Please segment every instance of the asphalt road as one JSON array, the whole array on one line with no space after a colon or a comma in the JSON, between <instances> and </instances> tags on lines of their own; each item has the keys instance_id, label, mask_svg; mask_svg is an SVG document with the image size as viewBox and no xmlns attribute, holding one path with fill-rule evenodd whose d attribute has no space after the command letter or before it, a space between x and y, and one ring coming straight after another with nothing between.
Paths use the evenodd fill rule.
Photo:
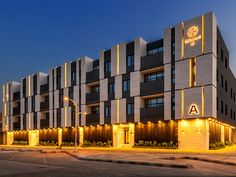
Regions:
<instances>
[{"instance_id":1,"label":"asphalt road","mask_svg":"<svg viewBox=\"0 0 236 177\"><path fill-rule=\"evenodd\" d=\"M0 177L95 177L93 176L102 177L118 176L120 177L125 176L129 177L134 176L138 176L142 177L149 176L213 176L236 176L236 166L225 165L191 160L176 160L176 163L181 162L186 162L191 164L192 168L185 169L177 168L158 167L141 165L133 165L125 164L109 163L99 162L85 161L81 161L74 158L66 154L62 153L49 153L43 154L39 152L20 152L0 151Z\"/></svg>"}]
</instances>

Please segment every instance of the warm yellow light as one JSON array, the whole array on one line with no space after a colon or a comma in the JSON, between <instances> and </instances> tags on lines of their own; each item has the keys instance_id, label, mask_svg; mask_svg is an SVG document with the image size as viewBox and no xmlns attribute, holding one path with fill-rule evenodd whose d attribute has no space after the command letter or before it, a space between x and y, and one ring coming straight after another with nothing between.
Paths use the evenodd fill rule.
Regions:
<instances>
[{"instance_id":1,"label":"warm yellow light","mask_svg":"<svg viewBox=\"0 0 236 177\"><path fill-rule=\"evenodd\" d=\"M188 123L184 120L182 120L181 123L181 125L185 127L187 124Z\"/></svg>"},{"instance_id":2,"label":"warm yellow light","mask_svg":"<svg viewBox=\"0 0 236 177\"><path fill-rule=\"evenodd\" d=\"M190 46L195 46L195 43L196 41L201 39L202 37L200 33L199 35L199 27L195 25L193 26L191 26L187 31L187 37L189 38L185 39L184 43L186 44L190 44Z\"/></svg>"},{"instance_id":3,"label":"warm yellow light","mask_svg":"<svg viewBox=\"0 0 236 177\"><path fill-rule=\"evenodd\" d=\"M105 127L107 127L107 124L105 124Z\"/></svg>"},{"instance_id":4,"label":"warm yellow light","mask_svg":"<svg viewBox=\"0 0 236 177\"><path fill-rule=\"evenodd\" d=\"M69 101L69 98L68 97L64 97L64 101Z\"/></svg>"},{"instance_id":5,"label":"warm yellow light","mask_svg":"<svg viewBox=\"0 0 236 177\"><path fill-rule=\"evenodd\" d=\"M200 126L202 122L201 121L198 117L196 120L197 127L198 126Z\"/></svg>"},{"instance_id":6,"label":"warm yellow light","mask_svg":"<svg viewBox=\"0 0 236 177\"><path fill-rule=\"evenodd\" d=\"M150 120L149 122L148 120L148 124L151 124Z\"/></svg>"},{"instance_id":7,"label":"warm yellow light","mask_svg":"<svg viewBox=\"0 0 236 177\"><path fill-rule=\"evenodd\" d=\"M204 49L205 45L204 41L205 43L205 33L204 35L205 31L205 19L203 14L202 19L202 54L204 54Z\"/></svg>"},{"instance_id":8,"label":"warm yellow light","mask_svg":"<svg viewBox=\"0 0 236 177\"><path fill-rule=\"evenodd\" d=\"M84 115L87 115L87 112L84 112Z\"/></svg>"}]
</instances>

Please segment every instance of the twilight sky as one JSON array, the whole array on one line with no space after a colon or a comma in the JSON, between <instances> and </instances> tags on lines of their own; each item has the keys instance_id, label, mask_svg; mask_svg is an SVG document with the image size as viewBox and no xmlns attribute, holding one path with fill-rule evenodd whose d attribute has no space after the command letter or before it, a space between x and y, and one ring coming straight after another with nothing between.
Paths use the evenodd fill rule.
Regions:
<instances>
[{"instance_id":1,"label":"twilight sky","mask_svg":"<svg viewBox=\"0 0 236 177\"><path fill-rule=\"evenodd\" d=\"M130 41L135 38L140 36L147 41L151 41L162 37L164 28L194 17L210 11L214 12L217 18L220 29L230 52L230 62L232 70L236 73L236 9L236 0L230 0L225 1L221 0L153 0L87 0L82 2L82 0L39 0L35 1L29 0L0 0L0 84L13 80L17 80L29 74L36 73L39 71L46 72L52 67L85 55L94 58L98 58L99 50L109 48L113 45L126 41Z\"/></svg>"}]
</instances>

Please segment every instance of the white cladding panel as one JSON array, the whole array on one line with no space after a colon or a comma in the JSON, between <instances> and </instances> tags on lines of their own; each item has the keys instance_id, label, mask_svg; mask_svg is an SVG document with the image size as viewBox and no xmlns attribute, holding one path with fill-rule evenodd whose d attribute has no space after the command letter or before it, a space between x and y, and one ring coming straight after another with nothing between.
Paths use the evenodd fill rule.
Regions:
<instances>
[{"instance_id":1,"label":"white cladding panel","mask_svg":"<svg viewBox=\"0 0 236 177\"><path fill-rule=\"evenodd\" d=\"M131 97L135 96L139 96L140 94L140 90L141 76L142 78L140 71L135 71L137 72L131 72L130 75L130 95Z\"/></svg>"},{"instance_id":2,"label":"white cladding panel","mask_svg":"<svg viewBox=\"0 0 236 177\"><path fill-rule=\"evenodd\" d=\"M135 46L135 48L134 52L135 50L134 59L134 69L135 71L140 70L141 64L141 57L146 55L146 44L148 43L141 38L137 38L137 40L136 38L134 42Z\"/></svg>"},{"instance_id":3,"label":"white cladding panel","mask_svg":"<svg viewBox=\"0 0 236 177\"><path fill-rule=\"evenodd\" d=\"M171 62L171 28L166 28L164 31L164 59L163 63L166 64Z\"/></svg>"},{"instance_id":4,"label":"white cladding panel","mask_svg":"<svg viewBox=\"0 0 236 177\"><path fill-rule=\"evenodd\" d=\"M119 99L122 98L122 75L119 75L115 77L115 99Z\"/></svg>"},{"instance_id":5,"label":"white cladding panel","mask_svg":"<svg viewBox=\"0 0 236 177\"><path fill-rule=\"evenodd\" d=\"M108 79L102 79L104 80L100 80L100 101L107 101L108 99Z\"/></svg>"}]
</instances>

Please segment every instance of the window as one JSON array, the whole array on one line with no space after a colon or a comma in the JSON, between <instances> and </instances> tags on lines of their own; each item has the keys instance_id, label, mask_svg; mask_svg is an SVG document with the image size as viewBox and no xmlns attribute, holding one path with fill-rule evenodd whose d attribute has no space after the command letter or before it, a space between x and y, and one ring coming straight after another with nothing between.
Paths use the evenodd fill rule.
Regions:
<instances>
[{"instance_id":1,"label":"window","mask_svg":"<svg viewBox=\"0 0 236 177\"><path fill-rule=\"evenodd\" d=\"M156 98L146 99L145 102L145 106L146 108L153 107L160 107L164 105L164 98L162 97L158 97L160 98Z\"/></svg>"},{"instance_id":2,"label":"window","mask_svg":"<svg viewBox=\"0 0 236 177\"><path fill-rule=\"evenodd\" d=\"M110 117L111 115L111 107L109 106L105 106L105 117Z\"/></svg>"},{"instance_id":3,"label":"window","mask_svg":"<svg viewBox=\"0 0 236 177\"><path fill-rule=\"evenodd\" d=\"M228 60L226 56L225 58L225 68L227 69L228 64Z\"/></svg>"},{"instance_id":4,"label":"window","mask_svg":"<svg viewBox=\"0 0 236 177\"><path fill-rule=\"evenodd\" d=\"M225 91L227 92L228 91L227 86L227 81L225 81Z\"/></svg>"},{"instance_id":5,"label":"window","mask_svg":"<svg viewBox=\"0 0 236 177\"><path fill-rule=\"evenodd\" d=\"M61 112L58 108L57 113L57 122L60 123L61 123Z\"/></svg>"},{"instance_id":6,"label":"window","mask_svg":"<svg viewBox=\"0 0 236 177\"><path fill-rule=\"evenodd\" d=\"M71 82L74 82L75 84L76 80L76 71L72 71L71 74Z\"/></svg>"},{"instance_id":7,"label":"window","mask_svg":"<svg viewBox=\"0 0 236 177\"><path fill-rule=\"evenodd\" d=\"M134 66L134 55L131 55L127 56L127 66L130 67Z\"/></svg>"},{"instance_id":8,"label":"window","mask_svg":"<svg viewBox=\"0 0 236 177\"><path fill-rule=\"evenodd\" d=\"M105 73L110 72L111 72L111 62L109 60L108 62L104 62L104 71Z\"/></svg>"},{"instance_id":9,"label":"window","mask_svg":"<svg viewBox=\"0 0 236 177\"><path fill-rule=\"evenodd\" d=\"M57 89L61 88L61 75L57 75L56 80L57 85Z\"/></svg>"},{"instance_id":10,"label":"window","mask_svg":"<svg viewBox=\"0 0 236 177\"><path fill-rule=\"evenodd\" d=\"M26 97L25 102L25 112L28 112L28 99Z\"/></svg>"},{"instance_id":11,"label":"window","mask_svg":"<svg viewBox=\"0 0 236 177\"><path fill-rule=\"evenodd\" d=\"M234 93L234 103L235 101L235 91Z\"/></svg>"},{"instance_id":12,"label":"window","mask_svg":"<svg viewBox=\"0 0 236 177\"><path fill-rule=\"evenodd\" d=\"M95 107L91 107L91 113L94 114L99 114L100 112L100 107L98 106L93 106Z\"/></svg>"},{"instance_id":13,"label":"window","mask_svg":"<svg viewBox=\"0 0 236 177\"><path fill-rule=\"evenodd\" d=\"M224 85L223 81L224 83L223 75L221 73L221 85L222 89Z\"/></svg>"},{"instance_id":14,"label":"window","mask_svg":"<svg viewBox=\"0 0 236 177\"><path fill-rule=\"evenodd\" d=\"M156 54L154 53L159 53L163 52L163 47L161 47L157 48L151 49L147 51L147 55Z\"/></svg>"},{"instance_id":15,"label":"window","mask_svg":"<svg viewBox=\"0 0 236 177\"><path fill-rule=\"evenodd\" d=\"M91 89L91 93L99 93L100 87L99 89L99 85L95 86L92 86Z\"/></svg>"},{"instance_id":16,"label":"window","mask_svg":"<svg viewBox=\"0 0 236 177\"><path fill-rule=\"evenodd\" d=\"M109 83L108 92L108 94L114 94L115 92L115 83Z\"/></svg>"},{"instance_id":17,"label":"window","mask_svg":"<svg viewBox=\"0 0 236 177\"><path fill-rule=\"evenodd\" d=\"M162 71L161 73L159 72L160 73L156 72L155 73L147 74L144 76L144 81L145 83L155 81L160 79L164 79L164 74Z\"/></svg>"},{"instance_id":18,"label":"window","mask_svg":"<svg viewBox=\"0 0 236 177\"><path fill-rule=\"evenodd\" d=\"M223 58L224 54L223 53L223 49L221 49L221 60L223 63Z\"/></svg>"},{"instance_id":19,"label":"window","mask_svg":"<svg viewBox=\"0 0 236 177\"><path fill-rule=\"evenodd\" d=\"M230 93L232 99L233 95L233 94L232 87Z\"/></svg>"},{"instance_id":20,"label":"window","mask_svg":"<svg viewBox=\"0 0 236 177\"><path fill-rule=\"evenodd\" d=\"M32 100L32 110L35 110L35 97L33 95Z\"/></svg>"},{"instance_id":21,"label":"window","mask_svg":"<svg viewBox=\"0 0 236 177\"><path fill-rule=\"evenodd\" d=\"M123 91L126 92L130 90L130 80L124 80L123 83Z\"/></svg>"},{"instance_id":22,"label":"window","mask_svg":"<svg viewBox=\"0 0 236 177\"><path fill-rule=\"evenodd\" d=\"M73 99L74 95L73 94L73 88L70 88L69 91L69 98L72 99ZM70 101L70 103L71 103L71 102Z\"/></svg>"},{"instance_id":23,"label":"window","mask_svg":"<svg viewBox=\"0 0 236 177\"><path fill-rule=\"evenodd\" d=\"M227 104L225 104L225 114L227 117Z\"/></svg>"},{"instance_id":24,"label":"window","mask_svg":"<svg viewBox=\"0 0 236 177\"><path fill-rule=\"evenodd\" d=\"M230 118L232 119L233 117L233 112L231 108Z\"/></svg>"},{"instance_id":25,"label":"window","mask_svg":"<svg viewBox=\"0 0 236 177\"><path fill-rule=\"evenodd\" d=\"M223 115L223 101L221 101L221 112Z\"/></svg>"},{"instance_id":26,"label":"window","mask_svg":"<svg viewBox=\"0 0 236 177\"><path fill-rule=\"evenodd\" d=\"M127 106L127 115L131 116L134 115L134 103L128 103Z\"/></svg>"}]
</instances>

